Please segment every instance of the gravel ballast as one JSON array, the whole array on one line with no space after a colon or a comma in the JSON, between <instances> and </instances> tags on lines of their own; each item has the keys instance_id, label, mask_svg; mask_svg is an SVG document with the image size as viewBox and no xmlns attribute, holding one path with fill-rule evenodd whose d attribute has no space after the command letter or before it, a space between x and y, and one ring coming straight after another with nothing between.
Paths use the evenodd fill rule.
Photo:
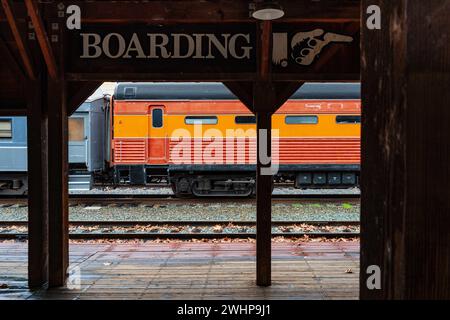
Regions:
<instances>
[{"instance_id":1,"label":"gravel ballast","mask_svg":"<svg viewBox=\"0 0 450 320\"><path fill-rule=\"evenodd\" d=\"M88 191L79 191L73 190L68 193L73 194L102 194L106 195L123 194L154 194L173 195L172 189L167 187L128 187L124 186L118 187L111 187L107 186L103 187L97 186L92 189ZM331 189L297 189L293 187L275 187L273 193L275 195L290 194L294 195L311 194L338 194L347 195L360 194L359 188Z\"/></svg>"},{"instance_id":2,"label":"gravel ballast","mask_svg":"<svg viewBox=\"0 0 450 320\"><path fill-rule=\"evenodd\" d=\"M140 205L130 206L126 205L120 206L114 204L106 206L90 206L78 205L69 207L70 220L88 220L97 221L120 220L140 220L144 221L161 220L189 220L248 221L256 219L256 208L254 204L242 203L216 203L212 202L207 204L170 204ZM331 202L303 203L300 201L297 203L277 203L272 205L272 220L287 221L303 221L307 220L322 221L351 221L359 220L359 214L360 208L359 203L341 203ZM0 207L0 220L4 221L27 220L27 207L22 205L14 205L6 207Z\"/></svg>"}]
</instances>

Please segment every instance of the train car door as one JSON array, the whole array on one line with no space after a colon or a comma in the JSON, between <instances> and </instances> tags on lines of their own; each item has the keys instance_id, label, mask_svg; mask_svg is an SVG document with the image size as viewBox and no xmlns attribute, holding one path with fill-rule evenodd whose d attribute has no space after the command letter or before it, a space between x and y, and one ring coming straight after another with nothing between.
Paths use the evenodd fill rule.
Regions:
<instances>
[{"instance_id":1,"label":"train car door","mask_svg":"<svg viewBox=\"0 0 450 320\"><path fill-rule=\"evenodd\" d=\"M162 105L151 105L149 108L150 117L149 118L150 123L149 124L148 151L149 164L165 164L167 161L166 139L166 135L165 114L165 107Z\"/></svg>"},{"instance_id":2,"label":"train car door","mask_svg":"<svg viewBox=\"0 0 450 320\"><path fill-rule=\"evenodd\" d=\"M68 121L69 141L69 163L74 164L81 164L87 166L88 164L89 151L88 148L88 134L89 130L88 125L88 113L76 113L70 117Z\"/></svg>"}]
</instances>

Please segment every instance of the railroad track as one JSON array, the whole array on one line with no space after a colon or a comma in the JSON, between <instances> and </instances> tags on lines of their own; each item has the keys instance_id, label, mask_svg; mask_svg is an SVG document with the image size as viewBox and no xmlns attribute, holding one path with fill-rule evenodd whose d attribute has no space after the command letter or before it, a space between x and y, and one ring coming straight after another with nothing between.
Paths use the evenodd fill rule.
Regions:
<instances>
[{"instance_id":1,"label":"railroad track","mask_svg":"<svg viewBox=\"0 0 450 320\"><path fill-rule=\"evenodd\" d=\"M254 232L255 221L70 221L71 232L68 238L85 240L102 239L181 239L185 240L194 239L254 238L256 236ZM359 237L359 221L272 221L272 236L290 238L312 237L335 238L352 238ZM27 239L27 232L0 232L0 239ZM27 221L1 221L0 228L23 228L27 226ZM119 230L114 228L124 228Z\"/></svg>"},{"instance_id":2,"label":"railroad track","mask_svg":"<svg viewBox=\"0 0 450 320\"><path fill-rule=\"evenodd\" d=\"M256 198L228 197L216 197L194 198L177 198L170 194L107 194L71 194L69 197L69 204L109 204L113 203L118 204L149 204L174 203L178 204L219 203L255 203ZM275 203L320 201L327 202L358 202L360 198L360 194L304 194L300 195L282 194L276 194L272 196L272 202ZM27 204L27 196L2 196L0 199L0 204L6 205L21 204Z\"/></svg>"},{"instance_id":3,"label":"railroad track","mask_svg":"<svg viewBox=\"0 0 450 320\"><path fill-rule=\"evenodd\" d=\"M68 223L72 226L120 226L124 227L154 225L169 225L184 226L219 225L230 224L240 226L255 225L255 221L245 221L241 220L237 221L229 220L186 220L182 221L166 220L147 220L149 221L141 220L138 221L134 220L123 220L107 221L103 220L99 221L91 221L93 220L86 221L80 220L78 221L71 221ZM352 220L346 221L325 221L304 220L300 221L272 221L272 226L279 226L300 225L302 224L320 226L334 226L345 225L358 226L361 222ZM0 221L0 227L13 226L27 226L28 222L22 220L16 221Z\"/></svg>"}]
</instances>

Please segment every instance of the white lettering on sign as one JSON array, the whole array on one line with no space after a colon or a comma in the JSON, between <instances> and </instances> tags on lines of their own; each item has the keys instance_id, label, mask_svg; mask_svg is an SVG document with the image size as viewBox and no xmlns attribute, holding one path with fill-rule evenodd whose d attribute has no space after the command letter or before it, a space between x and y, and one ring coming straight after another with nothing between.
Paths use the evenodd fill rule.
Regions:
<instances>
[{"instance_id":1,"label":"white lettering on sign","mask_svg":"<svg viewBox=\"0 0 450 320\"><path fill-rule=\"evenodd\" d=\"M381 288L381 270L379 266L377 265L371 265L367 267L366 272L366 273L370 275L367 279L366 281L366 285L369 290L373 290L375 289L380 290Z\"/></svg>"},{"instance_id":2,"label":"white lettering on sign","mask_svg":"<svg viewBox=\"0 0 450 320\"><path fill-rule=\"evenodd\" d=\"M183 59L191 57L193 55L195 48L195 44L194 40L190 35L186 34L173 34L174 44L174 49L173 56L171 57L178 59ZM185 52L181 52L181 46L182 40L187 44Z\"/></svg>"},{"instance_id":3,"label":"white lettering on sign","mask_svg":"<svg viewBox=\"0 0 450 320\"><path fill-rule=\"evenodd\" d=\"M159 33L146 33L147 52L145 52L142 40L134 32L130 39L128 39L118 33L109 33L103 37L99 34L95 33L81 33L82 41L82 54L79 58L90 59L100 58L103 55L109 58L114 59L122 58L127 59L133 58L162 59L185 59L189 58L198 59L213 59L218 57L240 59L250 59L252 47L250 43L250 35L241 33L232 35L228 33L219 35L211 34L191 34L179 33L170 35Z\"/></svg>"},{"instance_id":4,"label":"white lettering on sign","mask_svg":"<svg viewBox=\"0 0 450 320\"><path fill-rule=\"evenodd\" d=\"M117 33L113 33L106 35L104 39L103 38L102 46L104 54L108 57L114 59L118 58L123 56L126 48L125 47L126 44L124 39L123 36ZM111 53L110 48L111 48L111 39L113 39L112 42L113 41L117 42L118 46L118 48L116 54Z\"/></svg>"},{"instance_id":5,"label":"white lettering on sign","mask_svg":"<svg viewBox=\"0 0 450 320\"><path fill-rule=\"evenodd\" d=\"M167 35L163 34L146 34L149 38L150 44L150 54L147 58L158 58L158 57L164 58L168 58L171 56L167 51L165 47L168 45L169 39ZM158 55L156 49L157 48L159 48L160 52L159 57ZM159 38L161 42L157 43L157 42L157 38Z\"/></svg>"},{"instance_id":6,"label":"white lettering on sign","mask_svg":"<svg viewBox=\"0 0 450 320\"><path fill-rule=\"evenodd\" d=\"M369 15L366 21L366 25L369 30L376 30L374 29L380 30L381 28L381 10L379 6L377 5L371 5L367 7L366 13Z\"/></svg>"},{"instance_id":7,"label":"white lettering on sign","mask_svg":"<svg viewBox=\"0 0 450 320\"><path fill-rule=\"evenodd\" d=\"M79 6L77 5L69 5L66 10L66 13L70 16L68 16L66 21L66 25L69 30L73 30L75 29L80 30L81 28L81 10Z\"/></svg>"},{"instance_id":8,"label":"white lettering on sign","mask_svg":"<svg viewBox=\"0 0 450 320\"><path fill-rule=\"evenodd\" d=\"M83 46L83 54L79 57L82 58L97 58L101 56L102 52L101 48L99 46L101 39L100 35L92 33L90 34L81 34L83 41L82 40ZM90 49L93 49L94 53L90 54L93 51Z\"/></svg>"},{"instance_id":9,"label":"white lettering on sign","mask_svg":"<svg viewBox=\"0 0 450 320\"><path fill-rule=\"evenodd\" d=\"M242 52L240 56L236 51L236 43L237 39L241 37L245 39L248 44L250 41L250 36L248 35L241 34L237 34L231 37L229 46L230 48L230 53L234 58L241 59L250 59L250 55L251 47L246 46L241 48Z\"/></svg>"},{"instance_id":10,"label":"white lettering on sign","mask_svg":"<svg viewBox=\"0 0 450 320\"><path fill-rule=\"evenodd\" d=\"M132 55L131 57L130 52L136 52L136 58L146 58L146 57L143 50L138 38L136 34L133 34L132 38L131 39L126 52L123 58L132 58Z\"/></svg>"}]
</instances>

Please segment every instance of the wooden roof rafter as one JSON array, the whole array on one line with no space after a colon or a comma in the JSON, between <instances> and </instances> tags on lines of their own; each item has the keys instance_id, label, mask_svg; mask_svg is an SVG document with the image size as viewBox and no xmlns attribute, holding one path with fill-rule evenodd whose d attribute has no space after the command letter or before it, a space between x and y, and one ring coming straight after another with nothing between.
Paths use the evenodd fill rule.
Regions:
<instances>
[{"instance_id":1,"label":"wooden roof rafter","mask_svg":"<svg viewBox=\"0 0 450 320\"><path fill-rule=\"evenodd\" d=\"M5 16L12 33L14 40L16 44L26 73L29 79L34 80L36 79L36 75L31 56L29 49L25 43L23 38L19 29L18 19L14 12L12 2L11 0L1 0L2 5ZM10 50L6 50L10 55ZM6 44L3 45L6 46Z\"/></svg>"},{"instance_id":2,"label":"wooden roof rafter","mask_svg":"<svg viewBox=\"0 0 450 320\"><path fill-rule=\"evenodd\" d=\"M39 12L38 11L37 5L34 0L25 0L25 4L27 9L28 14L33 24L37 39L39 43L44 59L46 63L49 75L53 79L58 79L58 70L56 60L54 55L52 49L49 39L45 30L44 24Z\"/></svg>"}]
</instances>

